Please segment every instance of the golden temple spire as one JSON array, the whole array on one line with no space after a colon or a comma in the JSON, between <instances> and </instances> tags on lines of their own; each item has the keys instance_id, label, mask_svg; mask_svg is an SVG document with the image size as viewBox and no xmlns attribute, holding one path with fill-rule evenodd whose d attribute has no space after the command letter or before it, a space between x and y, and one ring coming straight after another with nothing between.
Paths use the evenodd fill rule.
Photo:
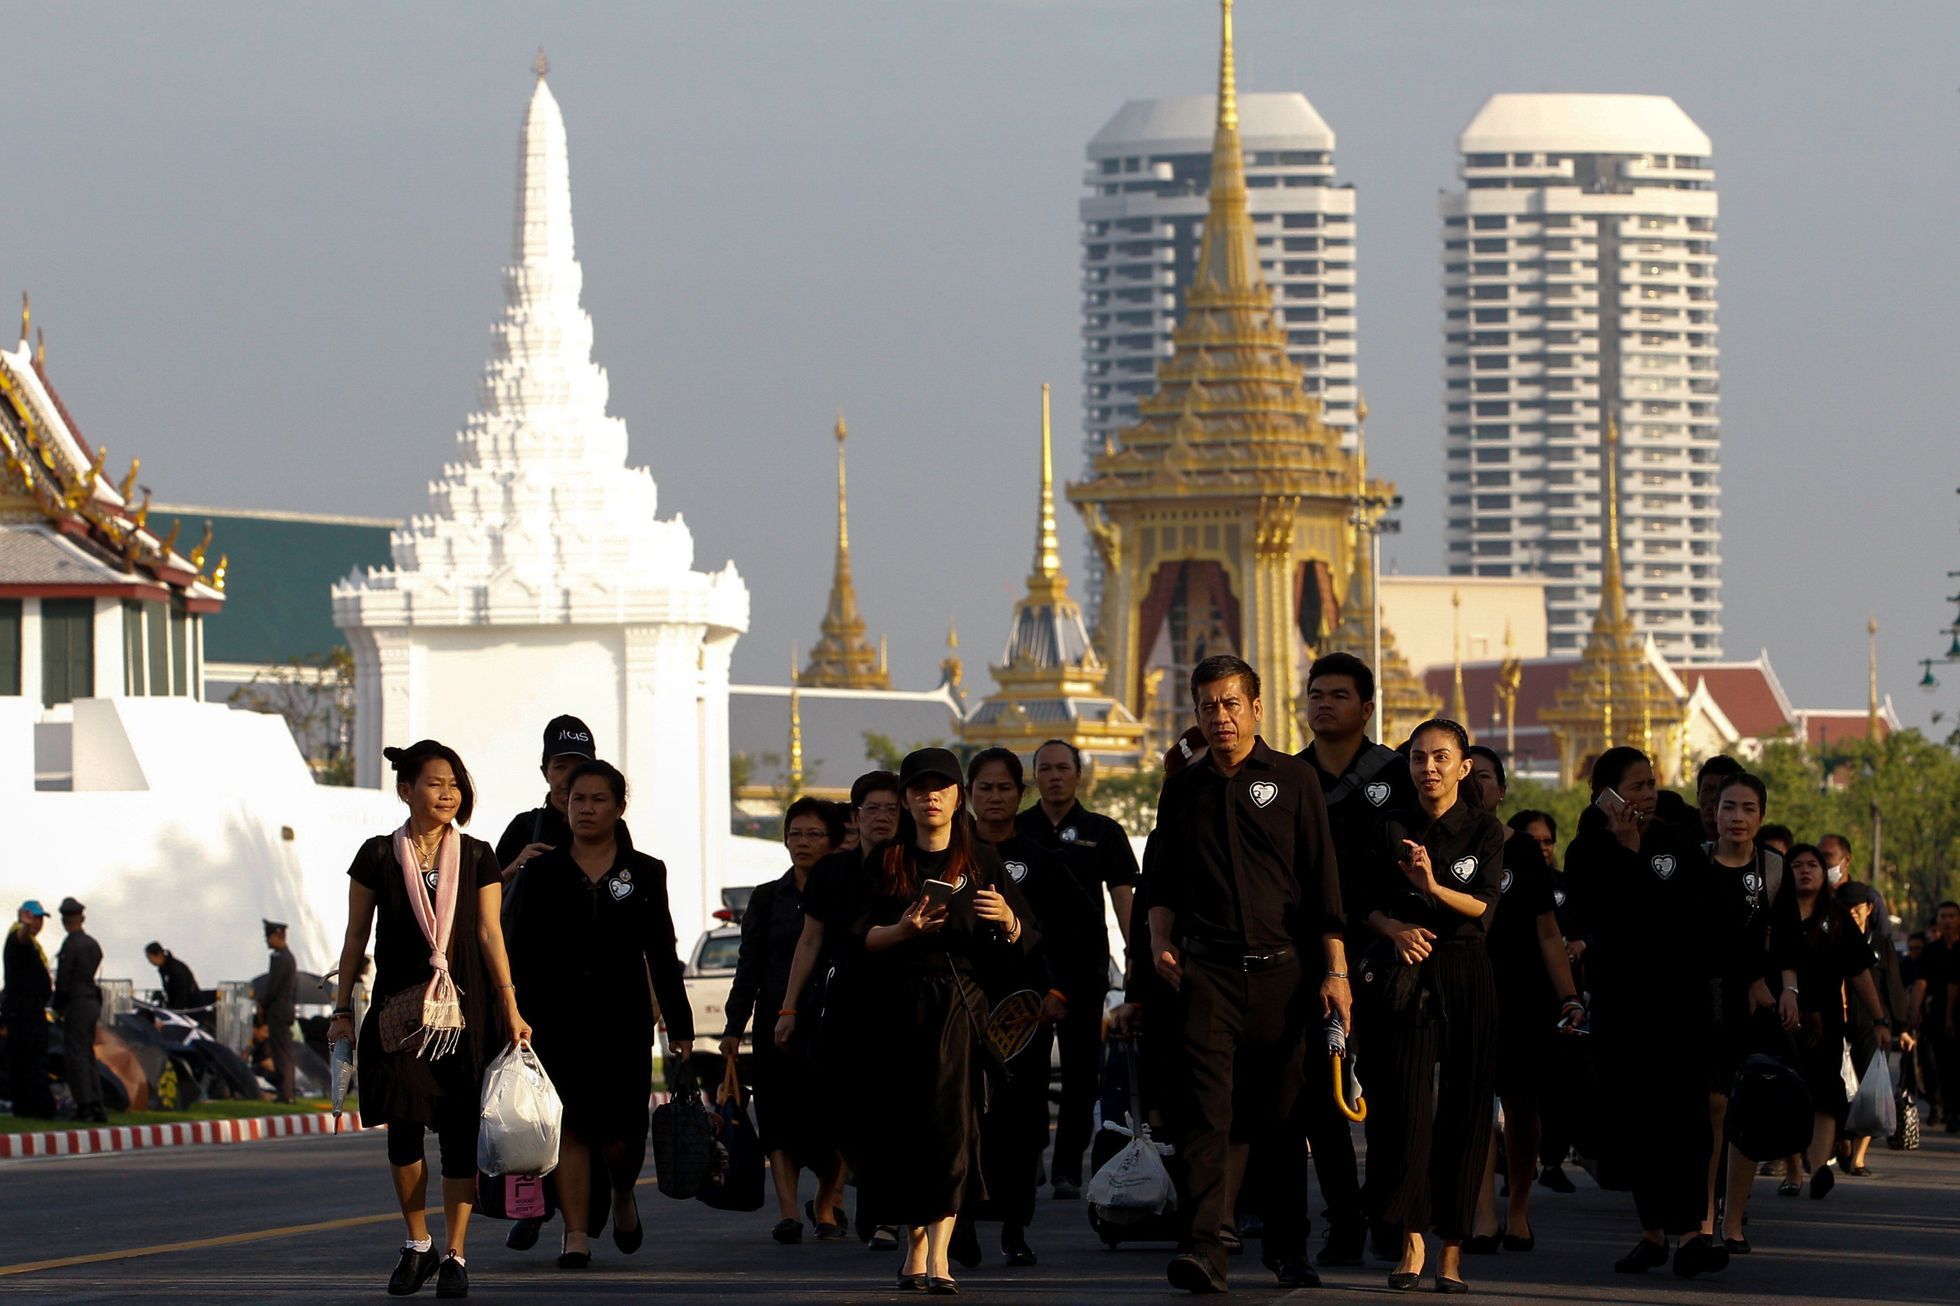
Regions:
<instances>
[{"instance_id":1,"label":"golden temple spire","mask_svg":"<svg viewBox=\"0 0 1960 1306\"><path fill-rule=\"evenodd\" d=\"M1507 757L1516 754L1515 716L1516 702L1522 679L1522 664L1515 654L1511 622L1507 617L1504 639L1504 657L1499 669L1497 684L1497 692L1504 706Z\"/></svg>"},{"instance_id":2,"label":"golden temple spire","mask_svg":"<svg viewBox=\"0 0 1960 1306\"><path fill-rule=\"evenodd\" d=\"M1041 476L1038 521L1033 567L1029 582L1031 589L1044 584L1053 587L1067 584L1061 574L1061 562L1054 506L1050 383L1043 382L1041 389Z\"/></svg>"},{"instance_id":3,"label":"golden temple spire","mask_svg":"<svg viewBox=\"0 0 1960 1306\"><path fill-rule=\"evenodd\" d=\"M961 687L963 682L963 662L958 653L959 641L955 619L949 617L949 631L947 639L947 652L940 665L943 681L950 684L956 689Z\"/></svg>"},{"instance_id":4,"label":"golden temple spire","mask_svg":"<svg viewBox=\"0 0 1960 1306\"><path fill-rule=\"evenodd\" d=\"M27 344L29 338L31 319L31 303L29 292L23 289L20 320L21 322L19 343L22 348Z\"/></svg>"},{"instance_id":5,"label":"golden temple spire","mask_svg":"<svg viewBox=\"0 0 1960 1306\"><path fill-rule=\"evenodd\" d=\"M1616 420L1609 417L1606 430L1603 473L1606 516L1602 570L1602 598L1596 625L1609 622L1616 627L1629 626L1622 565L1619 512L1619 433Z\"/></svg>"},{"instance_id":6,"label":"golden temple spire","mask_svg":"<svg viewBox=\"0 0 1960 1306\"><path fill-rule=\"evenodd\" d=\"M1878 683L1878 665L1877 642L1878 625L1875 615L1868 619L1868 739L1875 744L1879 737L1880 703Z\"/></svg>"},{"instance_id":7,"label":"golden temple spire","mask_svg":"<svg viewBox=\"0 0 1960 1306\"><path fill-rule=\"evenodd\" d=\"M1470 729L1469 716L1463 676L1462 647L1460 624L1461 595L1459 590L1452 590L1452 611L1453 684L1450 711L1451 717L1466 729Z\"/></svg>"},{"instance_id":8,"label":"golden temple spire","mask_svg":"<svg viewBox=\"0 0 1960 1306\"><path fill-rule=\"evenodd\" d=\"M788 747L788 798L793 801L801 795L804 785L804 760L800 708L800 691L793 686L789 696L790 717Z\"/></svg>"},{"instance_id":9,"label":"golden temple spire","mask_svg":"<svg viewBox=\"0 0 1960 1306\"><path fill-rule=\"evenodd\" d=\"M866 627L859 610L850 561L845 448L848 430L840 409L833 432L837 445L837 534L833 581L819 640L813 647L810 662L800 678L803 684L837 688L890 688L882 654L875 654L865 638Z\"/></svg>"},{"instance_id":10,"label":"golden temple spire","mask_svg":"<svg viewBox=\"0 0 1960 1306\"><path fill-rule=\"evenodd\" d=\"M1208 211L1193 286L1231 293L1259 292L1261 308L1270 306L1259 276L1254 230L1250 219L1236 96L1235 56L1232 17L1232 0L1221 0L1221 41L1217 111L1212 156Z\"/></svg>"}]
</instances>

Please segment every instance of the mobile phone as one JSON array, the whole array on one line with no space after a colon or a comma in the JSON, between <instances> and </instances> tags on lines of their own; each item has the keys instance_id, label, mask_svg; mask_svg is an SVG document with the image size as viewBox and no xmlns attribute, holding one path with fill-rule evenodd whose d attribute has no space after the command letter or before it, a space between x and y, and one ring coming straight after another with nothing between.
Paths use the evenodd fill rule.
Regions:
<instances>
[{"instance_id":1,"label":"mobile phone","mask_svg":"<svg viewBox=\"0 0 1960 1306\"><path fill-rule=\"evenodd\" d=\"M1625 799L1610 786L1603 789L1594 800L1594 804L1610 818L1617 818L1627 805Z\"/></svg>"},{"instance_id":2,"label":"mobile phone","mask_svg":"<svg viewBox=\"0 0 1960 1306\"><path fill-rule=\"evenodd\" d=\"M937 911L947 906L957 887L953 883L935 879L926 879L922 886L922 894L928 911Z\"/></svg>"}]
</instances>

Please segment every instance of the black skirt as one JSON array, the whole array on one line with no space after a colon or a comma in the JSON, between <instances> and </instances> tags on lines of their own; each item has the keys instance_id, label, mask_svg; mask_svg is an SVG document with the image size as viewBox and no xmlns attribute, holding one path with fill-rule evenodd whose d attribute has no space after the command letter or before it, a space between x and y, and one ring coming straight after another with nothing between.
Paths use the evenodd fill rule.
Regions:
<instances>
[{"instance_id":1,"label":"black skirt","mask_svg":"<svg viewBox=\"0 0 1960 1306\"><path fill-rule=\"evenodd\" d=\"M970 978L960 987L942 963L940 970L886 975L890 981L861 989L863 1029L876 1035L857 1041L859 1071L845 1151L860 1186L860 1220L868 1224L924 1225L980 1202L986 1195L981 1169L981 1119L986 1089L972 1021L986 1019L965 1004L983 1001Z\"/></svg>"},{"instance_id":2,"label":"black skirt","mask_svg":"<svg viewBox=\"0 0 1960 1306\"><path fill-rule=\"evenodd\" d=\"M771 1031L763 1031L756 1041L750 1062L755 1111L760 1144L764 1153L785 1152L798 1167L818 1167L836 1152L828 1098L819 1081L817 1064L811 1053L810 1040L793 1038L788 1051L775 1047Z\"/></svg>"},{"instance_id":3,"label":"black skirt","mask_svg":"<svg viewBox=\"0 0 1960 1306\"><path fill-rule=\"evenodd\" d=\"M589 1145L642 1141L647 1137L652 1085L652 1053L649 1040L626 1033L600 1011L579 1007L555 1012L552 1018L534 1023L533 1045L563 1104L563 1126Z\"/></svg>"}]
</instances>

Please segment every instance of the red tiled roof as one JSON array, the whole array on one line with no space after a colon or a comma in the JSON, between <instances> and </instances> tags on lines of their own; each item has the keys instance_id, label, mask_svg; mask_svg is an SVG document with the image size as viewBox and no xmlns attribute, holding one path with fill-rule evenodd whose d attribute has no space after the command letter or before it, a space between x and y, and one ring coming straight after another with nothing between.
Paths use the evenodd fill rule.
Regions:
<instances>
[{"instance_id":1,"label":"red tiled roof","mask_svg":"<svg viewBox=\"0 0 1960 1306\"><path fill-rule=\"evenodd\" d=\"M1516 707L1516 723L1519 730L1538 729L1540 713L1551 707L1579 662L1576 658L1523 660ZM1495 691L1502 664L1498 662L1464 663L1463 672L1466 706L1472 721L1462 723L1476 731L1488 725L1497 699ZM1423 678L1426 690L1447 709L1453 692L1453 669L1449 666L1429 667Z\"/></svg>"},{"instance_id":2,"label":"red tiled roof","mask_svg":"<svg viewBox=\"0 0 1960 1306\"><path fill-rule=\"evenodd\" d=\"M1821 748L1831 744L1866 738L1869 730L1869 717L1865 710L1806 710L1801 713L1806 747ZM1881 739L1891 734L1890 723L1882 712L1878 722L1878 734Z\"/></svg>"},{"instance_id":3,"label":"red tiled roof","mask_svg":"<svg viewBox=\"0 0 1960 1306\"><path fill-rule=\"evenodd\" d=\"M1682 666L1679 673L1691 692L1698 683L1705 684L1716 705L1743 739L1767 739L1795 725L1781 703L1774 683L1765 667L1759 663L1708 666Z\"/></svg>"}]
</instances>

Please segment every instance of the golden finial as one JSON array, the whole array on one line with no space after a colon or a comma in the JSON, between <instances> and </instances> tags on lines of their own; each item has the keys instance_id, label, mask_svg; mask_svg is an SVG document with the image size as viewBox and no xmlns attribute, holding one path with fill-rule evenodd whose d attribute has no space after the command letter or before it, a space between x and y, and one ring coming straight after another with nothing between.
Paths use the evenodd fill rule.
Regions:
<instances>
[{"instance_id":1,"label":"golden finial","mask_svg":"<svg viewBox=\"0 0 1960 1306\"><path fill-rule=\"evenodd\" d=\"M1469 731L1470 727L1463 675L1462 646L1460 623L1461 593L1453 589L1451 599L1453 612L1452 629L1453 661L1453 685L1450 711L1452 718Z\"/></svg>"},{"instance_id":2,"label":"golden finial","mask_svg":"<svg viewBox=\"0 0 1960 1306\"><path fill-rule=\"evenodd\" d=\"M957 631L956 618L949 617L949 632L947 642L948 649L957 650L959 646L959 639Z\"/></svg>"},{"instance_id":3,"label":"golden finial","mask_svg":"<svg viewBox=\"0 0 1960 1306\"><path fill-rule=\"evenodd\" d=\"M957 653L959 645L956 623L953 618L949 618L949 630L947 644L948 653L941 661L942 674L946 682L957 688L961 686L963 678L963 664Z\"/></svg>"},{"instance_id":4,"label":"golden finial","mask_svg":"<svg viewBox=\"0 0 1960 1306\"><path fill-rule=\"evenodd\" d=\"M202 536L198 544L193 547L190 556L195 569L202 574L205 559L213 537L213 524L210 519L206 519Z\"/></svg>"},{"instance_id":5,"label":"golden finial","mask_svg":"<svg viewBox=\"0 0 1960 1306\"><path fill-rule=\"evenodd\" d=\"M788 783L789 797L792 801L801 795L804 785L804 758L800 711L800 691L793 687L789 696L790 716L788 748Z\"/></svg>"},{"instance_id":6,"label":"golden finial","mask_svg":"<svg viewBox=\"0 0 1960 1306\"><path fill-rule=\"evenodd\" d=\"M790 672L790 684L795 685L800 682L800 671L799 648L796 642L792 640L791 647Z\"/></svg>"},{"instance_id":7,"label":"golden finial","mask_svg":"<svg viewBox=\"0 0 1960 1306\"><path fill-rule=\"evenodd\" d=\"M1218 124L1220 128L1237 132L1239 121L1236 100L1236 84L1232 16L1233 0L1221 0L1222 20L1222 32L1219 89Z\"/></svg>"},{"instance_id":8,"label":"golden finial","mask_svg":"<svg viewBox=\"0 0 1960 1306\"><path fill-rule=\"evenodd\" d=\"M1616 420L1608 417L1603 464L1606 519L1603 547L1601 619L1617 626L1624 624L1627 618L1620 539L1618 450L1620 438Z\"/></svg>"},{"instance_id":9,"label":"golden finial","mask_svg":"<svg viewBox=\"0 0 1960 1306\"><path fill-rule=\"evenodd\" d=\"M31 319L31 301L27 290L22 291L21 321L19 343L23 347L28 343Z\"/></svg>"},{"instance_id":10,"label":"golden finial","mask_svg":"<svg viewBox=\"0 0 1960 1306\"><path fill-rule=\"evenodd\" d=\"M1507 756L1516 753L1515 723L1515 709L1522 676L1522 664L1515 654L1511 621L1507 618L1504 637L1504 658L1500 666L1497 689L1505 710Z\"/></svg>"},{"instance_id":11,"label":"golden finial","mask_svg":"<svg viewBox=\"0 0 1960 1306\"><path fill-rule=\"evenodd\" d=\"M833 434L837 442L838 522L838 543L840 566L847 566L848 536L845 445L848 434L846 423L840 407L838 411Z\"/></svg>"},{"instance_id":12,"label":"golden finial","mask_svg":"<svg viewBox=\"0 0 1960 1306\"><path fill-rule=\"evenodd\" d=\"M174 550L181 530L181 518L175 518L172 527L160 543L160 553L167 560Z\"/></svg>"},{"instance_id":13,"label":"golden finial","mask_svg":"<svg viewBox=\"0 0 1960 1306\"><path fill-rule=\"evenodd\" d=\"M98 446L84 477L85 498L92 498L106 463L108 452L106 446Z\"/></svg>"},{"instance_id":14,"label":"golden finial","mask_svg":"<svg viewBox=\"0 0 1960 1306\"><path fill-rule=\"evenodd\" d=\"M1868 618L1868 739L1875 744L1879 739L1880 702L1878 682L1878 659L1876 639L1879 627L1875 615Z\"/></svg>"},{"instance_id":15,"label":"golden finial","mask_svg":"<svg viewBox=\"0 0 1960 1306\"><path fill-rule=\"evenodd\" d=\"M548 75L551 65L541 44L532 64L532 69L539 80L543 80Z\"/></svg>"},{"instance_id":16,"label":"golden finial","mask_svg":"<svg viewBox=\"0 0 1960 1306\"><path fill-rule=\"evenodd\" d=\"M213 587L220 592L225 591L228 566L228 555L222 553L212 577Z\"/></svg>"},{"instance_id":17,"label":"golden finial","mask_svg":"<svg viewBox=\"0 0 1960 1306\"><path fill-rule=\"evenodd\" d=\"M140 458L134 458L126 475L118 486L118 493L125 506L129 503L134 492L140 471L141 462Z\"/></svg>"},{"instance_id":18,"label":"golden finial","mask_svg":"<svg viewBox=\"0 0 1960 1306\"><path fill-rule=\"evenodd\" d=\"M35 362L38 366L45 367L46 354L44 332L41 328L36 327L35 332Z\"/></svg>"},{"instance_id":19,"label":"golden finial","mask_svg":"<svg viewBox=\"0 0 1960 1306\"><path fill-rule=\"evenodd\" d=\"M879 645L879 672L881 676L888 674L888 635L881 635Z\"/></svg>"},{"instance_id":20,"label":"golden finial","mask_svg":"<svg viewBox=\"0 0 1960 1306\"><path fill-rule=\"evenodd\" d=\"M135 511L133 520L137 529L142 530L147 529L147 521L152 500L152 493L148 487L144 487L142 502Z\"/></svg>"},{"instance_id":21,"label":"golden finial","mask_svg":"<svg viewBox=\"0 0 1960 1306\"><path fill-rule=\"evenodd\" d=\"M1060 577L1061 564L1054 505L1050 384L1043 383L1041 389L1041 477L1037 536L1031 585L1040 582L1053 582Z\"/></svg>"}]
</instances>

